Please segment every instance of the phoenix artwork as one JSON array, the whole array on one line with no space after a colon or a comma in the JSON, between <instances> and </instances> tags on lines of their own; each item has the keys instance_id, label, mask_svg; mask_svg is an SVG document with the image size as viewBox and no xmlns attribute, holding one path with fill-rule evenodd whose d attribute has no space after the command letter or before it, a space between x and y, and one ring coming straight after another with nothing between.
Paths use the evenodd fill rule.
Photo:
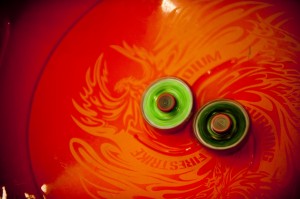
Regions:
<instances>
[{"instance_id":1,"label":"phoenix artwork","mask_svg":"<svg viewBox=\"0 0 300 199\"><path fill-rule=\"evenodd\" d=\"M288 185L297 166L292 161L297 158L295 148L299 146L300 110L300 75L297 69L300 46L295 37L283 28L288 20L282 12L265 12L273 6L266 3L251 1L234 2L230 4L218 1L192 1L179 3L176 7L168 10L158 10L150 16L144 37L145 43L132 43L124 40L122 44L112 43L110 47L122 60L126 60L121 68L132 68L136 73L123 75L116 70L104 53L100 54L94 66L86 69L86 81L78 96L73 96L72 103L75 111L71 116L75 126L84 134L89 135L89 139L78 134L69 141L70 152L77 163L76 174L87 194L94 198L109 198L121 196L125 198L250 198L265 197L276 198ZM149 85L158 78L171 76L180 78L189 84L195 95L196 110L209 101L222 98L236 100L246 108L251 119L250 133L244 145L238 150L229 154L216 153L203 147L193 136L190 123L180 132L173 134L162 134L148 127L141 114L141 97Z\"/></svg>"}]
</instances>

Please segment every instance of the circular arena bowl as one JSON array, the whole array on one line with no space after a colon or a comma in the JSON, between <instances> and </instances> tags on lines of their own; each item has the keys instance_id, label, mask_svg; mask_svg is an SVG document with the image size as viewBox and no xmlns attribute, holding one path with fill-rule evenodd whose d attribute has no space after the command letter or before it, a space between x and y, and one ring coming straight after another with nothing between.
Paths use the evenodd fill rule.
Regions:
<instances>
[{"instance_id":1,"label":"circular arena bowl","mask_svg":"<svg viewBox=\"0 0 300 199\"><path fill-rule=\"evenodd\" d=\"M1 120L0 124L1 148L0 186L4 187L2 197L29 198L236 198L296 198L300 196L299 188L300 166L300 29L297 24L300 18L297 8L300 4L295 1L256 1L158 0L48 1L30 0L16 7L10 4L3 6L8 8L1 17L0 62ZM178 82L154 88L155 83L170 79Z\"/></svg>"}]
</instances>

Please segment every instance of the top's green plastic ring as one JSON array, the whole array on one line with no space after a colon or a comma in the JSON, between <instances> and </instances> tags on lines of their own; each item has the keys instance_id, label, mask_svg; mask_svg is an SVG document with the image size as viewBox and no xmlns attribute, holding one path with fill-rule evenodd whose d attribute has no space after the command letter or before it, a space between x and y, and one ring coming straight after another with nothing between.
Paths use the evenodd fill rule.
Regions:
<instances>
[{"instance_id":1,"label":"top's green plastic ring","mask_svg":"<svg viewBox=\"0 0 300 199\"><path fill-rule=\"evenodd\" d=\"M210 102L202 107L196 114L193 125L195 135L198 140L204 145L209 148L217 150L225 150L234 148L241 144L245 138L248 132L250 124L250 120L248 115L246 111L242 105L235 101L227 99L221 99Z\"/></svg>"},{"instance_id":2,"label":"top's green plastic ring","mask_svg":"<svg viewBox=\"0 0 300 199\"><path fill-rule=\"evenodd\" d=\"M163 130L169 130L174 129L182 125L190 118L193 106L193 95L188 85L183 81L177 78L173 77L166 77L168 78L163 78L156 81L149 86L144 93L141 104L142 112L144 118L152 127Z\"/></svg>"}]
</instances>

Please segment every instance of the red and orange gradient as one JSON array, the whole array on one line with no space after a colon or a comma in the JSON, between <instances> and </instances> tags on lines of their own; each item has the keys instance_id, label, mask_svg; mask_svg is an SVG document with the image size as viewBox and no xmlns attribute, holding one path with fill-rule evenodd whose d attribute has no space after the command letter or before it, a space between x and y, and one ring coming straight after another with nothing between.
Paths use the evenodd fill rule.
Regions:
<instances>
[{"instance_id":1,"label":"red and orange gradient","mask_svg":"<svg viewBox=\"0 0 300 199\"><path fill-rule=\"evenodd\" d=\"M110 198L114 197L131 198L260 198L268 197L279 198L292 194L295 189L300 166L297 156L300 146L300 116L300 78L299 60L300 47L296 29L288 25L289 14L275 2L276 7L264 2L248 1L182 1L134 1L125 3L121 1L108 1L100 2L75 24L60 42L48 61L35 92L30 116L29 137L30 155L35 176L38 184L48 184L52 191L48 195L57 198ZM248 138L241 148L231 153L221 153L212 151L201 145L193 135L191 122L182 130L174 134L162 134L148 128L142 117L140 104L142 94L151 82L165 76L174 76L182 79L190 85L195 95L196 110L209 101L224 98L236 100L245 107L251 117L251 126Z\"/></svg>"}]
</instances>

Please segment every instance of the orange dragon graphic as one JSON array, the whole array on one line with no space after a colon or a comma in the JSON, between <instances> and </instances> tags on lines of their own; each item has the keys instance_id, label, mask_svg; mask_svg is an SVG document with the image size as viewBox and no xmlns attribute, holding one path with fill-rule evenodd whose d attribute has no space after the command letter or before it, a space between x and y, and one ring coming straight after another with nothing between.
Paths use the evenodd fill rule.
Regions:
<instances>
[{"instance_id":1,"label":"orange dragon graphic","mask_svg":"<svg viewBox=\"0 0 300 199\"><path fill-rule=\"evenodd\" d=\"M281 13L274 13L267 16L260 13L270 8L269 4L251 1L243 1L230 4L220 1L191 1L179 5L168 13L158 9L149 20L149 30L145 35L145 45L124 42L119 45L110 45L112 49L136 67L136 73L111 80L118 71L114 71L104 53L100 55L94 67L88 68L86 74L86 84L80 94L81 99L72 101L77 113L71 116L74 122L91 139L75 137L70 140L70 150L81 171L78 175L85 190L92 198L108 198L122 196L122 198L203 198L278 197L277 192L287 186L293 170L292 160L296 157L293 148L299 144L295 137L299 138L300 110L300 74L295 68L298 64L295 56L299 56L300 46L295 37L282 28L286 21ZM181 132L173 135L161 135L148 127L142 118L140 104L142 94L150 83L163 76L176 76L187 82L194 92L197 108L213 99L224 98L233 99L241 103L247 110L251 118L251 128L249 138L240 150L231 154L218 154L203 147L187 132L183 139ZM188 126L184 131L189 132Z\"/></svg>"}]
</instances>

